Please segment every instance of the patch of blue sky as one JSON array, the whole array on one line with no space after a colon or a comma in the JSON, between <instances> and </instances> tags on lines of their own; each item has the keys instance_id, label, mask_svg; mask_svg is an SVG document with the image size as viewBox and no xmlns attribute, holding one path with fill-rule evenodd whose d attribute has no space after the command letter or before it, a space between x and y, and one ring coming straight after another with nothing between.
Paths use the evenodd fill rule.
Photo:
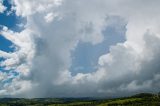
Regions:
<instances>
[{"instance_id":1,"label":"patch of blue sky","mask_svg":"<svg viewBox=\"0 0 160 106\"><path fill-rule=\"evenodd\" d=\"M11 10L11 7L10 0L4 0L3 5L7 7L6 11L5 12L0 14L0 25L2 25L6 26L10 29L14 31L17 31L18 32L22 30L24 28L20 28L22 27L18 25L21 24L23 21L25 24L25 19L21 17L16 15L15 12L16 11Z\"/></svg>"},{"instance_id":2,"label":"patch of blue sky","mask_svg":"<svg viewBox=\"0 0 160 106\"><path fill-rule=\"evenodd\" d=\"M0 57L0 61L6 60L2 57Z\"/></svg>"},{"instance_id":3,"label":"patch of blue sky","mask_svg":"<svg viewBox=\"0 0 160 106\"><path fill-rule=\"evenodd\" d=\"M81 73L89 73L97 70L98 60L100 56L109 52L109 50L110 46L115 45L118 43L126 41L125 40L125 35L124 37L126 30L125 25L120 25L119 27L117 23L117 26L112 25L108 27L103 31L104 37L104 41L102 43L95 45L93 45L89 43L80 42L76 48L75 51L72 52L72 64L70 68L72 75L75 75L80 72ZM119 28L121 29L116 29Z\"/></svg>"},{"instance_id":4,"label":"patch of blue sky","mask_svg":"<svg viewBox=\"0 0 160 106\"><path fill-rule=\"evenodd\" d=\"M1 66L0 69L1 72L10 73L12 71L10 70L4 69L6 68Z\"/></svg>"},{"instance_id":5,"label":"patch of blue sky","mask_svg":"<svg viewBox=\"0 0 160 106\"><path fill-rule=\"evenodd\" d=\"M12 52L16 49L13 47L13 43L2 36L0 34L0 50L7 52ZM1 59L0 58L0 60L1 60Z\"/></svg>"}]
</instances>

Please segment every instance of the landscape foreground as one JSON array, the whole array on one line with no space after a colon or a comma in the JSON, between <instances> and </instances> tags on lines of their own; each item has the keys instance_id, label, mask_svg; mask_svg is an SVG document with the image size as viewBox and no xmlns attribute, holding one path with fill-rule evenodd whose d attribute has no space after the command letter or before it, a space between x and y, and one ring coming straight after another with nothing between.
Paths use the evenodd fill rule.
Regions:
<instances>
[{"instance_id":1,"label":"landscape foreground","mask_svg":"<svg viewBox=\"0 0 160 106\"><path fill-rule=\"evenodd\" d=\"M142 93L129 97L118 98L110 99L106 99L84 98L36 98L32 99L16 98L1 98L0 101L0 106L160 106L160 94Z\"/></svg>"}]
</instances>

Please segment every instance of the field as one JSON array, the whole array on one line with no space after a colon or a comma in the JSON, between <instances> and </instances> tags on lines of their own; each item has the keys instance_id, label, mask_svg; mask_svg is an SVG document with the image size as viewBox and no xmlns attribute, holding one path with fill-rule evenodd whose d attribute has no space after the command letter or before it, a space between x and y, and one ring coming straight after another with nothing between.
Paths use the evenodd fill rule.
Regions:
<instances>
[{"instance_id":1,"label":"field","mask_svg":"<svg viewBox=\"0 0 160 106\"><path fill-rule=\"evenodd\" d=\"M109 99L105 99L87 98L37 98L33 99L15 98L1 98L0 101L0 106L160 106L160 95L156 94L145 93L141 93L130 97L119 98Z\"/></svg>"}]
</instances>

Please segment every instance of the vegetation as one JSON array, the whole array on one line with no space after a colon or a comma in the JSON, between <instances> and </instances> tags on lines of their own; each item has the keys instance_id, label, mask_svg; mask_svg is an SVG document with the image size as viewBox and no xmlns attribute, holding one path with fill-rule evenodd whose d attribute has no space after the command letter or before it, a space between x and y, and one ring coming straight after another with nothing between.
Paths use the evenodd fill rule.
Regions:
<instances>
[{"instance_id":1,"label":"vegetation","mask_svg":"<svg viewBox=\"0 0 160 106\"><path fill-rule=\"evenodd\" d=\"M104 99L86 98L38 98L32 99L14 98L1 98L0 101L0 106L160 106L160 93L156 94L145 93L141 93L130 97L119 98L111 99Z\"/></svg>"}]
</instances>

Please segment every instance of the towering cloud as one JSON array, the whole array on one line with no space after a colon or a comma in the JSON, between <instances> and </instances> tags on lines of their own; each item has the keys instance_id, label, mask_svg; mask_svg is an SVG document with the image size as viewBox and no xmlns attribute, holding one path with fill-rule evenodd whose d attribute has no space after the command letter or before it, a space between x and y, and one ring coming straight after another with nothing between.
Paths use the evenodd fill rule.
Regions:
<instances>
[{"instance_id":1,"label":"towering cloud","mask_svg":"<svg viewBox=\"0 0 160 106\"><path fill-rule=\"evenodd\" d=\"M21 16L27 19L27 23L23 31L17 32L12 31L3 26L1 33L4 37L13 42L16 49L13 53L7 53L3 51L0 51L0 56L6 59L0 63L2 66L9 70L14 70L9 73L0 72L0 80L4 81L12 76L13 80L7 83L1 83L2 86L0 92L1 95L8 95L28 97L48 97L81 96L124 96L124 92L127 92L127 95L134 93L145 91L150 92L157 92L160 87L160 70L159 72L160 64L160 35L159 28L160 24L159 21L160 17L159 12L159 5L160 1L156 0L140 0L142 1L134 0L80 0L40 0L36 1L30 0L12 0L13 5L12 9L15 10L17 16ZM92 44L93 46L103 42L105 34L103 32L111 23L109 19L116 16L124 22L125 19L126 31L124 36L127 40L122 43L118 43L110 46L109 52L99 57L97 70L86 74L80 72L73 76L71 71L69 70L72 64L71 52L75 50L79 42L86 42ZM19 75L14 75L16 71ZM115 28L117 27L115 23Z\"/></svg>"}]
</instances>

